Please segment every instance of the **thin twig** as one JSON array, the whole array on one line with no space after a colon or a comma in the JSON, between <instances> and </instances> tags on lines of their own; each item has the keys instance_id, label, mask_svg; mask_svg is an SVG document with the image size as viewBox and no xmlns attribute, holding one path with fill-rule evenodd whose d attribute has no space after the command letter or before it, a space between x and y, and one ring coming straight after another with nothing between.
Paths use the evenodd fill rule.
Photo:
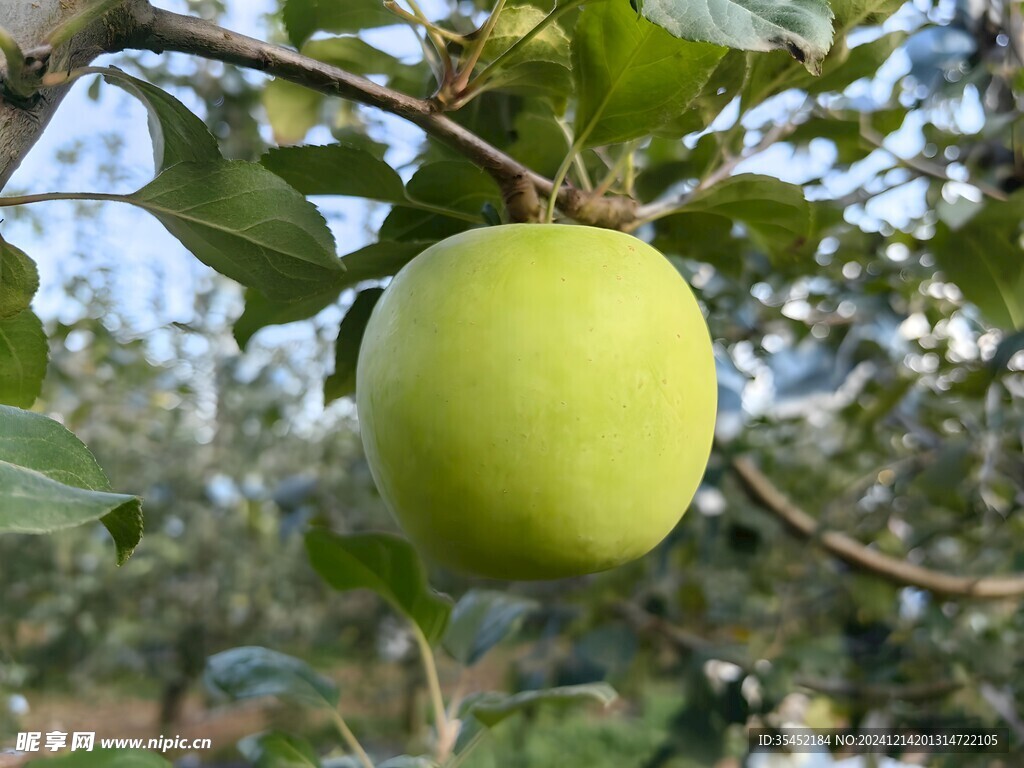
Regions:
<instances>
[{"instance_id":1,"label":"thin twig","mask_svg":"<svg viewBox=\"0 0 1024 768\"><path fill-rule=\"evenodd\" d=\"M751 499L778 518L792 534L818 544L831 554L856 568L879 576L898 585L918 587L946 597L985 599L1021 598L1024 594L1024 575L1000 577L969 577L953 575L929 569L883 554L840 532L821 530L818 522L784 495L748 458L740 457L733 460L733 468Z\"/></svg>"},{"instance_id":2,"label":"thin twig","mask_svg":"<svg viewBox=\"0 0 1024 768\"><path fill-rule=\"evenodd\" d=\"M946 167L921 156L905 157L898 155L884 146L885 136L869 125L862 115L860 127L861 137L869 144L890 154L901 165L920 174L944 181L952 181L948 174ZM970 180L965 183L976 188L983 194L992 199L1004 202L1008 200L1007 194L1000 189L983 181L975 180Z\"/></svg>"},{"instance_id":3,"label":"thin twig","mask_svg":"<svg viewBox=\"0 0 1024 768\"><path fill-rule=\"evenodd\" d=\"M643 224L680 212L694 196L720 183L732 175L738 165L763 152L785 138L797 128L796 122L791 118L778 123L768 130L757 144L746 152L729 157L711 173L699 182L695 188L689 192L669 199L641 206L636 211L636 220L629 225L628 230L634 230Z\"/></svg>"}]
</instances>

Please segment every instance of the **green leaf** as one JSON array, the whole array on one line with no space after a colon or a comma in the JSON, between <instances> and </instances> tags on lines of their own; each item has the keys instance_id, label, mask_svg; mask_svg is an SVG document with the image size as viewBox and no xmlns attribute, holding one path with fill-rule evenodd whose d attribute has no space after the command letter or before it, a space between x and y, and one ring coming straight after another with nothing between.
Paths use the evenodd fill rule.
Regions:
<instances>
[{"instance_id":1,"label":"green leaf","mask_svg":"<svg viewBox=\"0 0 1024 768\"><path fill-rule=\"evenodd\" d=\"M380 0L287 0L284 6L283 13L285 25L292 43L298 48L315 32L319 30L337 33L352 32L398 23L398 17L386 10Z\"/></svg>"},{"instance_id":2,"label":"green leaf","mask_svg":"<svg viewBox=\"0 0 1024 768\"><path fill-rule=\"evenodd\" d=\"M606 707L617 698L617 693L610 685L601 682L545 689L524 691L513 695L496 692L489 692L467 697L461 708L461 717L472 716L488 727L493 727L507 718L522 711L541 705L568 706L595 701Z\"/></svg>"},{"instance_id":3,"label":"green leaf","mask_svg":"<svg viewBox=\"0 0 1024 768\"><path fill-rule=\"evenodd\" d=\"M245 293L245 309L233 325L233 334L240 348L244 350L255 333L265 327L272 325L282 325L311 318L336 301L343 289L340 281L335 280L323 289L292 302L273 301L257 290L247 289Z\"/></svg>"},{"instance_id":4,"label":"green leaf","mask_svg":"<svg viewBox=\"0 0 1024 768\"><path fill-rule=\"evenodd\" d=\"M485 46L481 57L483 61L493 61L497 59L540 23L548 15L535 5L509 5L504 8ZM508 67L531 61L548 61L569 68L569 58L568 53L570 38L556 22L548 25L538 34L512 54L502 59L501 66Z\"/></svg>"},{"instance_id":5,"label":"green leaf","mask_svg":"<svg viewBox=\"0 0 1024 768\"><path fill-rule=\"evenodd\" d=\"M317 528L306 535L306 547L312 566L329 585L338 590L369 589L373 591L414 622L430 642L438 640L444 631L451 609L451 599L437 593L428 584L423 566L415 550L410 543L401 537L384 533L373 533L342 536Z\"/></svg>"},{"instance_id":6,"label":"green leaf","mask_svg":"<svg viewBox=\"0 0 1024 768\"><path fill-rule=\"evenodd\" d=\"M348 268L338 279L320 291L298 300L290 302L275 302L251 288L245 292L245 309L233 327L234 337L243 350L254 334L263 327L290 323L314 317L322 310L337 301L342 291L365 281L392 276L401 268L430 244L416 241L408 242L380 241L342 257L343 265Z\"/></svg>"},{"instance_id":7,"label":"green leaf","mask_svg":"<svg viewBox=\"0 0 1024 768\"><path fill-rule=\"evenodd\" d=\"M702 131L715 120L725 107L733 100L743 87L748 75L748 55L740 51L730 50L722 58L696 98L691 102L690 107L677 118L662 125L653 131L656 135L678 139L688 134Z\"/></svg>"},{"instance_id":8,"label":"green leaf","mask_svg":"<svg viewBox=\"0 0 1024 768\"><path fill-rule=\"evenodd\" d=\"M939 221L932 247L938 265L963 292L966 298L976 305L990 322L999 327L1016 330L1024 328L1024 232L1021 225L1021 211L1024 204L1024 191L1018 191L1007 201L987 201L981 211L956 231L945 223Z\"/></svg>"},{"instance_id":9,"label":"green leaf","mask_svg":"<svg viewBox=\"0 0 1024 768\"><path fill-rule=\"evenodd\" d=\"M201 261L246 286L256 288L271 298L286 300L304 296L336 278L343 267L334 250L334 239L319 211L281 178L257 164L238 161L224 161L216 163L181 163L166 170L151 183L124 200L150 212Z\"/></svg>"},{"instance_id":10,"label":"green leaf","mask_svg":"<svg viewBox=\"0 0 1024 768\"><path fill-rule=\"evenodd\" d=\"M681 210L681 214L692 213L710 214L741 222L758 245L776 259L792 256L805 248L813 228L813 218L810 204L805 199L801 187L771 177L752 174L741 174L729 178L693 195Z\"/></svg>"},{"instance_id":11,"label":"green leaf","mask_svg":"<svg viewBox=\"0 0 1024 768\"><path fill-rule=\"evenodd\" d=\"M569 58L570 38L556 22L545 26L540 33L513 53L502 58L480 86L486 90L499 87L528 93L534 91L555 96L566 96L572 89ZM500 15L496 25L484 48L481 59L484 63L495 61L542 21L546 15L541 9L533 5L506 6Z\"/></svg>"},{"instance_id":12,"label":"green leaf","mask_svg":"<svg viewBox=\"0 0 1024 768\"><path fill-rule=\"evenodd\" d=\"M41 321L31 310L27 309L16 315L0 320L0 403L27 408L33 404L40 393L47 366L48 356L48 345Z\"/></svg>"},{"instance_id":13,"label":"green leaf","mask_svg":"<svg viewBox=\"0 0 1024 768\"><path fill-rule=\"evenodd\" d=\"M325 97L321 93L279 78L270 81L263 90L261 100L273 133L274 139L278 144L285 145L297 144L302 141L310 130L320 122L322 105Z\"/></svg>"},{"instance_id":14,"label":"green leaf","mask_svg":"<svg viewBox=\"0 0 1024 768\"><path fill-rule=\"evenodd\" d=\"M39 767L52 768L172 768L172 764L156 753L142 750L112 750L97 748L91 751L76 751L62 757L33 759L26 764L27 768Z\"/></svg>"},{"instance_id":15,"label":"green leaf","mask_svg":"<svg viewBox=\"0 0 1024 768\"><path fill-rule=\"evenodd\" d=\"M33 260L22 251L7 242L0 235L0 320L10 318L28 309L39 286L38 270Z\"/></svg>"},{"instance_id":16,"label":"green leaf","mask_svg":"<svg viewBox=\"0 0 1024 768\"><path fill-rule=\"evenodd\" d=\"M242 755L256 768L320 768L321 764L319 757L311 744L303 738L278 731L271 731L251 735L238 742L238 748Z\"/></svg>"},{"instance_id":17,"label":"green leaf","mask_svg":"<svg viewBox=\"0 0 1024 768\"><path fill-rule=\"evenodd\" d=\"M369 288L359 293L340 324L336 347L334 372L324 381L324 402L329 402L355 393L357 360L362 339L372 311L384 290L380 288Z\"/></svg>"},{"instance_id":18,"label":"green leaf","mask_svg":"<svg viewBox=\"0 0 1024 768\"><path fill-rule=\"evenodd\" d=\"M535 601L497 591L481 590L470 590L454 606L442 643L444 648L454 659L466 666L474 664L489 650L516 630L526 615L538 607Z\"/></svg>"},{"instance_id":19,"label":"green leaf","mask_svg":"<svg viewBox=\"0 0 1024 768\"><path fill-rule=\"evenodd\" d=\"M115 68L104 70L103 79L123 89L140 100L147 109L150 132L153 146L155 167L158 173L180 162L215 162L221 158L217 142L203 121L195 115L183 104L164 90L152 84L129 75Z\"/></svg>"},{"instance_id":20,"label":"green leaf","mask_svg":"<svg viewBox=\"0 0 1024 768\"><path fill-rule=\"evenodd\" d=\"M379 279L395 275L401 268L429 246L432 241L404 241L400 242L383 240L346 255L342 259L346 269L343 281L343 287L350 287L364 281Z\"/></svg>"},{"instance_id":21,"label":"green leaf","mask_svg":"<svg viewBox=\"0 0 1024 768\"><path fill-rule=\"evenodd\" d=\"M365 150L341 144L324 146L306 146L272 149L260 159L262 165L282 178L303 195L331 195L352 196L393 203L405 202L405 187L397 172L385 162Z\"/></svg>"},{"instance_id":22,"label":"green leaf","mask_svg":"<svg viewBox=\"0 0 1024 768\"><path fill-rule=\"evenodd\" d=\"M382 224L379 237L383 240L407 241L412 240L435 241L484 223L482 212L487 203L497 208L501 206L501 193L493 179L485 172L468 162L456 160L445 160L422 165L407 184L407 196L420 207L396 206Z\"/></svg>"},{"instance_id":23,"label":"green leaf","mask_svg":"<svg viewBox=\"0 0 1024 768\"><path fill-rule=\"evenodd\" d=\"M0 532L31 533L42 534L99 520L107 527L116 544L118 564L125 563L142 537L141 500L136 497L110 493L109 482L92 455L81 441L61 425L42 415L0 405Z\"/></svg>"},{"instance_id":24,"label":"green leaf","mask_svg":"<svg viewBox=\"0 0 1024 768\"><path fill-rule=\"evenodd\" d=\"M584 6L574 32L572 47L572 72L578 100L575 119L576 142L589 146L617 143L644 135L671 120L678 118L701 90L725 53L725 48L676 39L659 27L637 16L624 1L601 0Z\"/></svg>"},{"instance_id":25,"label":"green leaf","mask_svg":"<svg viewBox=\"0 0 1024 768\"><path fill-rule=\"evenodd\" d=\"M208 658L204 674L204 681L210 689L233 700L240 700L270 696L285 698L305 705L316 706L337 707L339 693L334 683L317 673L302 660L258 646L234 648L217 654Z\"/></svg>"},{"instance_id":26,"label":"green leaf","mask_svg":"<svg viewBox=\"0 0 1024 768\"><path fill-rule=\"evenodd\" d=\"M643 0L640 10L647 19L663 27L677 37L689 40L709 42L737 49L756 51L786 50L812 72L819 73L822 60L831 46L833 35L832 23L833 13L826 0L713 0Z\"/></svg>"}]
</instances>

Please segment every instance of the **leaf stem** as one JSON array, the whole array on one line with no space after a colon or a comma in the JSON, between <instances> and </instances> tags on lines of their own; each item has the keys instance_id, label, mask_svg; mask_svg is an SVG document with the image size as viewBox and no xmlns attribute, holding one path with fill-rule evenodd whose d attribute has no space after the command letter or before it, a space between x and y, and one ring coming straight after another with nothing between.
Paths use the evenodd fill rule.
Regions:
<instances>
[{"instance_id":1,"label":"leaf stem","mask_svg":"<svg viewBox=\"0 0 1024 768\"><path fill-rule=\"evenodd\" d=\"M331 712L336 726L343 739L351 752L355 754L362 765L366 768L374 768L373 762L369 757L365 750L349 727L341 714L336 709L332 709Z\"/></svg>"},{"instance_id":2,"label":"leaf stem","mask_svg":"<svg viewBox=\"0 0 1024 768\"><path fill-rule=\"evenodd\" d=\"M436 758L439 763L446 759L454 746L455 740L450 732L450 723L446 711L433 650L421 628L413 621L412 630L418 646L425 674L434 711L437 736Z\"/></svg>"},{"instance_id":3,"label":"leaf stem","mask_svg":"<svg viewBox=\"0 0 1024 768\"><path fill-rule=\"evenodd\" d=\"M481 29L479 35L474 41L473 45L461 66L461 70L453 86L456 94L465 89L492 33L505 4L505 0L498 0L487 20Z\"/></svg>"},{"instance_id":4,"label":"leaf stem","mask_svg":"<svg viewBox=\"0 0 1024 768\"><path fill-rule=\"evenodd\" d=\"M552 181L552 192L548 199L546 213L544 219L545 223L554 223L554 218L555 210L557 203L558 193L565 179L569 169L577 157L581 147L582 141L582 136L570 148L558 169Z\"/></svg>"},{"instance_id":5,"label":"leaf stem","mask_svg":"<svg viewBox=\"0 0 1024 768\"><path fill-rule=\"evenodd\" d=\"M0 197L0 207L12 207L40 202L78 200L99 201L128 202L126 196L115 194L87 192L78 193L62 192L47 193Z\"/></svg>"},{"instance_id":6,"label":"leaf stem","mask_svg":"<svg viewBox=\"0 0 1024 768\"><path fill-rule=\"evenodd\" d=\"M11 34L4 28L0 26L0 49L6 58L7 72L6 82L8 90L18 96L26 97L31 94L24 81L25 56L21 48Z\"/></svg>"}]
</instances>

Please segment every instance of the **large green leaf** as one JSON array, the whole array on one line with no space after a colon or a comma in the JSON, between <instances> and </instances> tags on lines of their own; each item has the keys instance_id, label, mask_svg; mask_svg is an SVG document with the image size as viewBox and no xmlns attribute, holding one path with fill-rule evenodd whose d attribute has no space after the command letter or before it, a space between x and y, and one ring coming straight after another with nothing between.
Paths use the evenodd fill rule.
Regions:
<instances>
[{"instance_id":1,"label":"large green leaf","mask_svg":"<svg viewBox=\"0 0 1024 768\"><path fill-rule=\"evenodd\" d=\"M45 333L41 321L29 308L17 314L0 320L0 403L27 408L33 404L40 393L47 366L48 356L48 347Z\"/></svg>"},{"instance_id":2,"label":"large green leaf","mask_svg":"<svg viewBox=\"0 0 1024 768\"><path fill-rule=\"evenodd\" d=\"M237 745L240 752L254 768L320 768L321 764L319 757L311 744L301 737L277 731L272 731L252 735L244 738Z\"/></svg>"},{"instance_id":3,"label":"large green leaf","mask_svg":"<svg viewBox=\"0 0 1024 768\"><path fill-rule=\"evenodd\" d=\"M578 101L575 118L576 141L591 146L620 142L644 135L667 122L678 118L707 82L725 52L722 47L677 39L654 24L636 16L627 3L610 0L599 0L586 5L575 28L572 45L572 72Z\"/></svg>"},{"instance_id":4,"label":"large green leaf","mask_svg":"<svg viewBox=\"0 0 1024 768\"><path fill-rule=\"evenodd\" d=\"M257 164L237 161L223 161L216 163L181 163L166 170L152 182L124 200L149 211L199 259L223 274L272 298L287 300L301 297L335 279L343 267L334 250L334 239L319 211L281 178Z\"/></svg>"},{"instance_id":5,"label":"large green leaf","mask_svg":"<svg viewBox=\"0 0 1024 768\"><path fill-rule=\"evenodd\" d=\"M382 533L372 533L343 536L317 528L306 535L306 547L312 566L329 585L338 590L370 589L387 601L416 624L430 642L435 642L443 634L452 606L449 598L434 591L428 584L423 566L416 551L409 542L398 536Z\"/></svg>"},{"instance_id":6,"label":"large green leaf","mask_svg":"<svg viewBox=\"0 0 1024 768\"><path fill-rule=\"evenodd\" d=\"M966 298L976 305L991 323L1007 329L1024 329L1024 232L1021 221L1021 211L1024 204L1024 192L1018 192L1005 202L990 201L964 226L955 230L943 222L939 222L932 246L938 265L962 290Z\"/></svg>"},{"instance_id":7,"label":"large green leaf","mask_svg":"<svg viewBox=\"0 0 1024 768\"><path fill-rule=\"evenodd\" d=\"M0 405L0 533L47 533L99 520L107 527L116 543L118 563L124 563L142 538L141 500L136 497L112 493L106 477L90 452L72 433L56 422L41 415Z\"/></svg>"},{"instance_id":8,"label":"large green leaf","mask_svg":"<svg viewBox=\"0 0 1024 768\"><path fill-rule=\"evenodd\" d=\"M810 71L817 72L824 57L831 46L833 35L832 23L833 13L826 0L673 0L642 0L641 11L645 17L678 37L690 40L710 42L738 49L756 51L786 50Z\"/></svg>"},{"instance_id":9,"label":"large green leaf","mask_svg":"<svg viewBox=\"0 0 1024 768\"><path fill-rule=\"evenodd\" d=\"M210 657L207 662L204 674L204 681L210 689L233 700L240 700L270 696L276 696L312 706L337 707L339 694L334 683L317 673L302 660L263 647L249 646L230 649Z\"/></svg>"},{"instance_id":10,"label":"large green leaf","mask_svg":"<svg viewBox=\"0 0 1024 768\"><path fill-rule=\"evenodd\" d=\"M220 160L221 156L216 140L203 122L178 100L163 89L113 68L102 71L105 80L123 89L140 100L147 109L156 171L160 172L180 162L207 162Z\"/></svg>"},{"instance_id":11,"label":"large green leaf","mask_svg":"<svg viewBox=\"0 0 1024 768\"><path fill-rule=\"evenodd\" d=\"M252 289L246 290L244 311L234 324L233 333L240 347L244 348L255 333L263 327L284 324L310 318L337 301L342 291L363 282L391 276L430 244L416 241L408 242L381 241L367 246L341 258L347 269L338 279L317 292L292 302L277 302Z\"/></svg>"},{"instance_id":12,"label":"large green leaf","mask_svg":"<svg viewBox=\"0 0 1024 768\"><path fill-rule=\"evenodd\" d=\"M261 158L261 163L268 169L281 177L303 195L331 195L352 196L393 203L405 202L405 187L397 172L384 161L365 150L340 144L323 146L305 146L273 149Z\"/></svg>"},{"instance_id":13,"label":"large green leaf","mask_svg":"<svg viewBox=\"0 0 1024 768\"><path fill-rule=\"evenodd\" d=\"M514 714L538 706L568 706L595 701L605 706L617 699L617 692L609 685L602 682L526 691L511 695L497 692L488 692L467 697L461 708L461 717L473 717L488 727L492 727Z\"/></svg>"},{"instance_id":14,"label":"large green leaf","mask_svg":"<svg viewBox=\"0 0 1024 768\"><path fill-rule=\"evenodd\" d=\"M34 261L19 249L8 243L0 235L0 320L12 317L28 309L39 286L39 275Z\"/></svg>"},{"instance_id":15,"label":"large green leaf","mask_svg":"<svg viewBox=\"0 0 1024 768\"><path fill-rule=\"evenodd\" d=\"M398 23L398 17L386 10L380 0L286 0L283 11L284 20L291 41L296 47L300 46L317 30L339 33L352 32Z\"/></svg>"},{"instance_id":16,"label":"large green leaf","mask_svg":"<svg viewBox=\"0 0 1024 768\"><path fill-rule=\"evenodd\" d=\"M354 394L356 381L356 368L360 345L373 308L383 292L382 288L369 288L359 293L340 324L336 345L334 372L324 381L324 398L326 402Z\"/></svg>"},{"instance_id":17,"label":"large green leaf","mask_svg":"<svg viewBox=\"0 0 1024 768\"><path fill-rule=\"evenodd\" d=\"M727 179L693 195L681 209L681 214L694 213L709 214L740 222L744 225L753 239L774 258L781 259L804 252L813 229L813 217L811 207L804 197L801 187L781 181L773 177L750 174L741 174Z\"/></svg>"},{"instance_id":18,"label":"large green leaf","mask_svg":"<svg viewBox=\"0 0 1024 768\"><path fill-rule=\"evenodd\" d=\"M485 590L470 590L456 603L443 639L443 647L454 659L467 666L474 664L490 649L516 630L526 615L538 607L536 601L497 591Z\"/></svg>"},{"instance_id":19,"label":"large green leaf","mask_svg":"<svg viewBox=\"0 0 1024 768\"><path fill-rule=\"evenodd\" d=\"M97 748L91 751L80 750L58 757L34 759L26 764L27 768L172 768L172 764L164 758L153 752L141 750L118 750Z\"/></svg>"}]
</instances>

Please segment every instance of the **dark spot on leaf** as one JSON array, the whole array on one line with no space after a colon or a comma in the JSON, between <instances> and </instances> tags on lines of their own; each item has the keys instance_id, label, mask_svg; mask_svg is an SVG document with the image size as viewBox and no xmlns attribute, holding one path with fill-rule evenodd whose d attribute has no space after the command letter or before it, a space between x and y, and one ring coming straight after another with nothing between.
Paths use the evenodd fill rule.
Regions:
<instances>
[{"instance_id":1,"label":"dark spot on leaf","mask_svg":"<svg viewBox=\"0 0 1024 768\"><path fill-rule=\"evenodd\" d=\"M795 59L801 63L805 63L806 59L805 52L797 45L793 41L787 40L785 43L786 48Z\"/></svg>"}]
</instances>

